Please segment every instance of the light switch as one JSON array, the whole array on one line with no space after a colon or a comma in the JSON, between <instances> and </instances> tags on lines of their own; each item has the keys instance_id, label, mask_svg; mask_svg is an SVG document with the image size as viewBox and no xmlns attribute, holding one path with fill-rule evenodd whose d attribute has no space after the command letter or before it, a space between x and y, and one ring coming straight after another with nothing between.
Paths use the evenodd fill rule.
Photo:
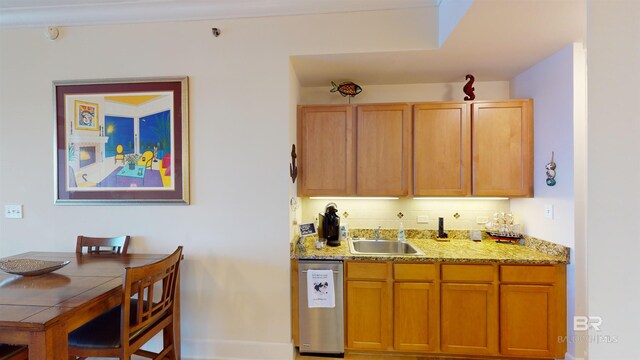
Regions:
<instances>
[{"instance_id":1,"label":"light switch","mask_svg":"<svg viewBox=\"0 0 640 360\"><path fill-rule=\"evenodd\" d=\"M544 214L545 218L549 219L553 219L554 217L554 210L553 205L549 204L546 204L544 207Z\"/></svg>"},{"instance_id":2,"label":"light switch","mask_svg":"<svg viewBox=\"0 0 640 360\"><path fill-rule=\"evenodd\" d=\"M7 218L11 218L18 219L23 218L22 209L22 205L5 205L5 217Z\"/></svg>"}]
</instances>

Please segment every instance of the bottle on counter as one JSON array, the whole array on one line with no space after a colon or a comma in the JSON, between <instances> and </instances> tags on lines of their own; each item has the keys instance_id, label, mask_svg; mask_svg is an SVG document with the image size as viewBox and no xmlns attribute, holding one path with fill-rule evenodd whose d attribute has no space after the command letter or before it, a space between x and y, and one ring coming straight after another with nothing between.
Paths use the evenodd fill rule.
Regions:
<instances>
[{"instance_id":1,"label":"bottle on counter","mask_svg":"<svg viewBox=\"0 0 640 360\"><path fill-rule=\"evenodd\" d=\"M404 242L406 240L404 227L403 226L402 222L401 221L398 231L398 241Z\"/></svg>"}]
</instances>

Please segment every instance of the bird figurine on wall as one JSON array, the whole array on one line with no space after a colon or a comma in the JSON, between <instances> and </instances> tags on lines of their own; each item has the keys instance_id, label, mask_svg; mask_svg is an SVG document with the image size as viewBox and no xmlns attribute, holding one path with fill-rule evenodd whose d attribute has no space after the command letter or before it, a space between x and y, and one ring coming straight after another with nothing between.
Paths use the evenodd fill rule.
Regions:
<instances>
[{"instance_id":1,"label":"bird figurine on wall","mask_svg":"<svg viewBox=\"0 0 640 360\"><path fill-rule=\"evenodd\" d=\"M362 92L362 88L358 85L352 82L343 82L337 85L333 81L331 82L332 88L329 92L338 92L344 97L349 97L349 101L350 103L350 98L355 96Z\"/></svg>"},{"instance_id":2,"label":"bird figurine on wall","mask_svg":"<svg viewBox=\"0 0 640 360\"><path fill-rule=\"evenodd\" d=\"M473 75L469 74L467 74L465 78L465 79L469 81L464 85L463 90L466 95L464 98L465 101L471 101L475 99L475 97L473 84L475 79Z\"/></svg>"}]
</instances>

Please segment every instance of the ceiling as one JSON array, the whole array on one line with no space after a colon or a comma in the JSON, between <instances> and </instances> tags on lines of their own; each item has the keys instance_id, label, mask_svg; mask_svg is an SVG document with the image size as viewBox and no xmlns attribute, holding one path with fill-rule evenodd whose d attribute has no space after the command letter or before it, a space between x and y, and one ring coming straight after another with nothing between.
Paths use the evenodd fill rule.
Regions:
<instances>
[{"instance_id":1,"label":"ceiling","mask_svg":"<svg viewBox=\"0 0 640 360\"><path fill-rule=\"evenodd\" d=\"M465 82L465 74L474 74L476 81L507 81L571 43L585 41L586 23L585 1L581 0L476 0L440 49L432 50L355 54L296 56L292 60L302 86L327 86L332 81L352 80L360 85Z\"/></svg>"},{"instance_id":2,"label":"ceiling","mask_svg":"<svg viewBox=\"0 0 640 360\"><path fill-rule=\"evenodd\" d=\"M464 74L472 73L478 81L506 81L571 43L584 41L586 17L584 0L476 0L440 49L428 50L356 54L308 55L292 57L292 63L302 86L326 86L332 81L349 80L368 85L384 84L431 83L464 81ZM127 23L182 20L215 19L391 9L431 6L439 6L442 0L0 0L0 27L70 26L74 25Z\"/></svg>"}]
</instances>

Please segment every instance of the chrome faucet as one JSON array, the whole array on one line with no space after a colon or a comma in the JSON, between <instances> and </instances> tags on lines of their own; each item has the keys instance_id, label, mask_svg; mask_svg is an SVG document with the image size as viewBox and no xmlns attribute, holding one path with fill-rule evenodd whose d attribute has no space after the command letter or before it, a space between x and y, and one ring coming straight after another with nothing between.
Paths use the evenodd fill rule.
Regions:
<instances>
[{"instance_id":1,"label":"chrome faucet","mask_svg":"<svg viewBox=\"0 0 640 360\"><path fill-rule=\"evenodd\" d=\"M378 226L377 229L374 230L374 232L376 236L375 240L377 241L380 240L381 226Z\"/></svg>"}]
</instances>

